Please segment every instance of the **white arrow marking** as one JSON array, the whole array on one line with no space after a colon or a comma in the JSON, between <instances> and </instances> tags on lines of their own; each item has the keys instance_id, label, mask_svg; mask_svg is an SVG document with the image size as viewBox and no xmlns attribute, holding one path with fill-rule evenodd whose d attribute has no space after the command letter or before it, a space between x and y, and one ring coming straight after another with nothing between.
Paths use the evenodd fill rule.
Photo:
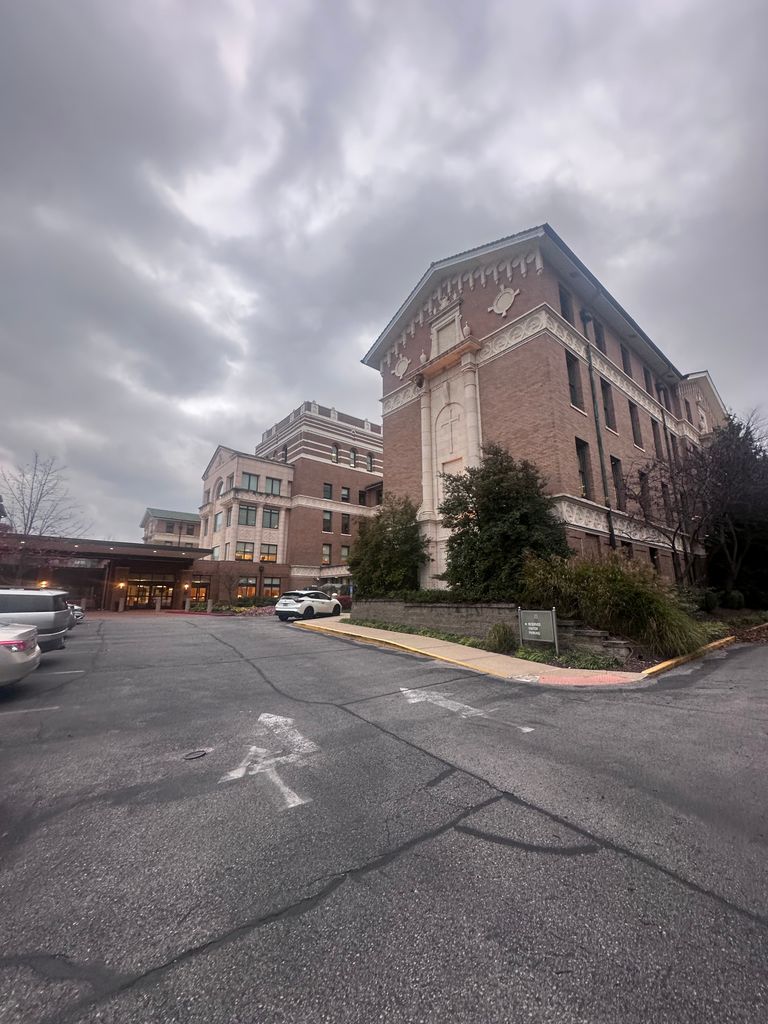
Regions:
<instances>
[{"instance_id":1,"label":"white arrow marking","mask_svg":"<svg viewBox=\"0 0 768 1024\"><path fill-rule=\"evenodd\" d=\"M306 755L316 752L319 748L311 741L301 735L293 726L293 719L264 713L259 718L259 724L272 732L276 741L276 745L285 752L279 753L255 745L251 746L240 764L221 777L220 783L240 779L248 775L265 774L280 792L284 799L286 808L292 808L311 801L301 797L286 785L276 771L276 766L283 764L300 764Z\"/></svg>"},{"instance_id":2,"label":"white arrow marking","mask_svg":"<svg viewBox=\"0 0 768 1024\"><path fill-rule=\"evenodd\" d=\"M428 702L459 714L463 718L477 717L490 718L489 713L454 700L443 694L432 691L418 690L412 690L401 687L401 691L409 703ZM525 734L534 731L533 727L520 726L513 723L506 723L518 729Z\"/></svg>"}]
</instances>

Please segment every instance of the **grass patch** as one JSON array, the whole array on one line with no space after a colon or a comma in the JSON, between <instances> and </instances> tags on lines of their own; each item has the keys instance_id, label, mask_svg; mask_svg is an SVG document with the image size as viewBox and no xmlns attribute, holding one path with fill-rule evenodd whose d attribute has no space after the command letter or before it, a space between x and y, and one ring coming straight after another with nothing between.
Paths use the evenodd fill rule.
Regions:
<instances>
[{"instance_id":1,"label":"grass patch","mask_svg":"<svg viewBox=\"0 0 768 1024\"><path fill-rule=\"evenodd\" d=\"M351 624L401 633L422 636L446 641L480 649L487 649L483 640L425 628L419 628L364 618L350 617L349 622Z\"/></svg>"}]
</instances>

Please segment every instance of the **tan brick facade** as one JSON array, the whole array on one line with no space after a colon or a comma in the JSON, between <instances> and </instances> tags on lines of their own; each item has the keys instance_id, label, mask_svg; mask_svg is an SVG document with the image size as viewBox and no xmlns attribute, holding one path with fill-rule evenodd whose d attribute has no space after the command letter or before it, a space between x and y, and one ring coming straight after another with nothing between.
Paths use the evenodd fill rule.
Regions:
<instances>
[{"instance_id":1,"label":"tan brick facade","mask_svg":"<svg viewBox=\"0 0 768 1024\"><path fill-rule=\"evenodd\" d=\"M380 425L307 402L264 433L254 455L219 446L203 476L203 503L200 508L202 545L213 549L212 557L195 563L201 592L207 579L209 596L216 600L230 600L233 584L236 597L239 579L250 581L239 588L250 596L272 595L274 591L318 584L324 580L340 582L349 576L347 561L357 520L375 513L375 502L381 500L382 464L382 438Z\"/></svg>"},{"instance_id":2,"label":"tan brick facade","mask_svg":"<svg viewBox=\"0 0 768 1024\"><path fill-rule=\"evenodd\" d=\"M482 444L494 441L538 465L567 527L570 544L576 552L596 558L609 545L612 525L617 548L670 574L673 553L661 530L644 521L617 490L615 479L639 480L639 471L653 460L667 460L674 445L683 457L687 448L724 420L725 409L706 371L682 376L548 226L542 227L434 264L363 360L382 373L385 451L384 481L387 492L408 494L416 501L433 556L431 572L443 571L445 536L440 523L441 474L459 472L478 462Z\"/></svg>"}]
</instances>

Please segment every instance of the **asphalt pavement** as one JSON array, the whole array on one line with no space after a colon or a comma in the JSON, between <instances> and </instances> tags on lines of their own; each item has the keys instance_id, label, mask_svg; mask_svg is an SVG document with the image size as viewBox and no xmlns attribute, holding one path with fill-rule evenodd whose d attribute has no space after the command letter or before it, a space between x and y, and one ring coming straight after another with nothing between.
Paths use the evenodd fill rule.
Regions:
<instances>
[{"instance_id":1,"label":"asphalt pavement","mask_svg":"<svg viewBox=\"0 0 768 1024\"><path fill-rule=\"evenodd\" d=\"M273 620L125 614L77 626L66 651L46 655L39 670L13 692L0 694L0 1023L107 1022L114 1024L271 1024L275 1022L638 1022L760 1022L768 1019L768 816L766 805L768 722L768 647L736 646L667 673L650 689L609 692L562 691L510 683L422 657L309 632Z\"/></svg>"}]
</instances>

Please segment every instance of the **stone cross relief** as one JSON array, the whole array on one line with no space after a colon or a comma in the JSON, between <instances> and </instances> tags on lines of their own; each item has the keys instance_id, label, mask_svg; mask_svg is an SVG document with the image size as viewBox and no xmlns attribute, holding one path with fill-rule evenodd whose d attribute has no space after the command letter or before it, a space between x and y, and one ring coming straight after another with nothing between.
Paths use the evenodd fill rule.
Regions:
<instances>
[{"instance_id":1,"label":"stone cross relief","mask_svg":"<svg viewBox=\"0 0 768 1024\"><path fill-rule=\"evenodd\" d=\"M447 450L452 455L455 451L454 427L461 422L461 413L455 406L449 407L448 416L441 425L440 430L444 437L447 435L447 441L448 445Z\"/></svg>"}]
</instances>

